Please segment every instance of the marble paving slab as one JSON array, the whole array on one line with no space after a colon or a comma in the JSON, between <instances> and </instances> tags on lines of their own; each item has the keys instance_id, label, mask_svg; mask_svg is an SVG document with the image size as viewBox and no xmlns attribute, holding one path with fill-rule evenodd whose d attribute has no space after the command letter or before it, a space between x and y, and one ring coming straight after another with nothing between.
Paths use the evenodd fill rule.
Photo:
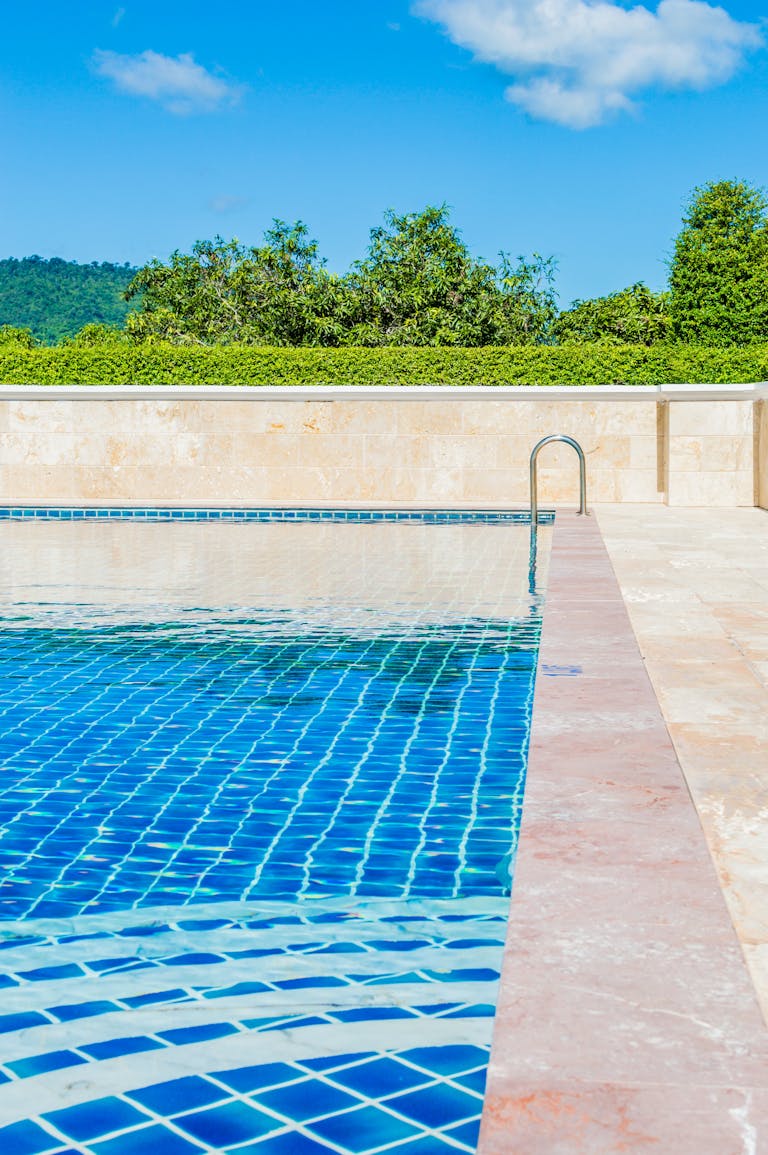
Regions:
<instances>
[{"instance_id":1,"label":"marble paving slab","mask_svg":"<svg viewBox=\"0 0 768 1155\"><path fill-rule=\"evenodd\" d=\"M553 540L521 836L478 1155L605 1155L646 1150L681 1155L759 1155L768 1141L768 1034L694 806L660 707L644 665L596 518L560 514ZM717 735L718 681L704 724ZM702 609L683 584L676 607ZM625 515L627 573L633 572L628 510ZM671 592L663 574L656 582L660 601ZM701 692L708 694L712 679L700 678Z\"/></svg>"}]
</instances>

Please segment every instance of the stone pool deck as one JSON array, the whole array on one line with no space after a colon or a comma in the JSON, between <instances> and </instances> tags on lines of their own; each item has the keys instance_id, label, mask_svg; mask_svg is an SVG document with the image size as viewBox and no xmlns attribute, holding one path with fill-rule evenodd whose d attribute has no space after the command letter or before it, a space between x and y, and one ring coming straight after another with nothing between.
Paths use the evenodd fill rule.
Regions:
<instances>
[{"instance_id":1,"label":"stone pool deck","mask_svg":"<svg viewBox=\"0 0 768 1155\"><path fill-rule=\"evenodd\" d=\"M754 509L710 510L601 506L589 520L561 513L553 541L521 841L479 1155L598 1155L649 1150L678 1155L760 1155L768 1141L768 1036L754 988L768 1005L768 834L766 786L768 722L768 513Z\"/></svg>"},{"instance_id":2,"label":"stone pool deck","mask_svg":"<svg viewBox=\"0 0 768 1155\"><path fill-rule=\"evenodd\" d=\"M608 506L598 510L598 520L646 666L699 817L744 954L768 1022L768 512L759 509L707 510L621 510Z\"/></svg>"}]
</instances>

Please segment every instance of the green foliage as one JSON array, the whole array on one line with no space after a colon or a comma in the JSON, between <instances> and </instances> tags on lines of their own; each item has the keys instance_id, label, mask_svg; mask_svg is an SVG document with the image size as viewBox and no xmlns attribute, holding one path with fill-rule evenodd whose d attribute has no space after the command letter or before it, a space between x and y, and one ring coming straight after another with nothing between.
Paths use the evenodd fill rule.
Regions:
<instances>
[{"instance_id":1,"label":"green foliage","mask_svg":"<svg viewBox=\"0 0 768 1155\"><path fill-rule=\"evenodd\" d=\"M135 272L130 266L107 263L80 264L56 258L49 259L33 256L19 260L12 258L0 260L0 325L29 328L36 339L51 344L75 335L85 324L96 323L122 327L130 309L122 294Z\"/></svg>"},{"instance_id":2,"label":"green foliage","mask_svg":"<svg viewBox=\"0 0 768 1155\"><path fill-rule=\"evenodd\" d=\"M671 329L669 313L669 293L654 293L641 282L630 287L603 297L574 302L570 309L559 314L554 325L554 333L558 341L572 342L612 341L617 343L650 345L669 338Z\"/></svg>"},{"instance_id":3,"label":"green foliage","mask_svg":"<svg viewBox=\"0 0 768 1155\"><path fill-rule=\"evenodd\" d=\"M129 338L125 330L101 323L86 324L73 338L64 338L59 344L64 345L72 345L80 347L88 347L106 345L112 345L116 343L128 343Z\"/></svg>"},{"instance_id":4,"label":"green foliage","mask_svg":"<svg viewBox=\"0 0 768 1155\"><path fill-rule=\"evenodd\" d=\"M194 244L192 254L173 253L167 265L156 260L139 270L128 288L127 298L141 294L141 309L127 318L128 331L136 340L159 339L182 345L338 346L343 345L451 345L468 346L544 341L556 312L552 283L553 263L540 258L514 263L502 253L498 268L473 259L448 219L447 208L431 208L401 217L389 212L384 226L372 230L368 256L342 278L328 272L304 224L275 221L262 246L253 248L219 238Z\"/></svg>"},{"instance_id":5,"label":"green foliage","mask_svg":"<svg viewBox=\"0 0 768 1155\"><path fill-rule=\"evenodd\" d=\"M141 309L128 317L127 330L134 339L159 339L182 345L334 345L339 343L349 294L341 279L328 273L318 256L316 242L309 239L306 226L299 222L291 226L276 220L261 247L247 248L235 240L227 242L220 237L195 244L191 254L173 253L167 266L156 260L139 270L126 291L128 300L141 294Z\"/></svg>"},{"instance_id":6,"label":"green foliage","mask_svg":"<svg viewBox=\"0 0 768 1155\"><path fill-rule=\"evenodd\" d=\"M694 190L675 247L670 270L671 300L670 309L675 335L685 341L728 345L768 339L768 221L765 195L743 182L722 180Z\"/></svg>"},{"instance_id":7,"label":"green foliage","mask_svg":"<svg viewBox=\"0 0 768 1155\"><path fill-rule=\"evenodd\" d=\"M637 371L625 350L662 347L658 363L671 367L662 376L673 381L677 355L672 343L739 347L768 341L768 200L744 181L719 181L693 190L670 265L670 292L655 293L642 283L591 300L579 300L559 315L553 285L555 261L534 254L531 260L501 252L495 264L472 256L443 205L401 215L390 211L371 233L367 254L342 277L329 272L304 224L275 221L257 248L219 237L195 243L190 253L174 252L166 263L156 259L138 270L106 263L87 265L39 257L0 261L0 347L32 347L39 341L80 349L99 349L108 360L121 340L137 348L136 359L124 349L115 372L141 375L148 364L175 378L168 351L152 352L155 345L194 349L234 349L229 358L199 362L206 383L222 372L226 380L251 380L262 381L261 370L276 349L457 349L460 358L444 370L450 377L472 349L484 350L479 364L518 374L563 372L581 381L588 365L600 366L601 380L623 380ZM314 379L315 364L338 382L337 364L357 379L390 362L344 360L291 363ZM550 346L561 345L561 359L519 360L526 346ZM738 363L750 376L761 355L759 349ZM600 345L574 365L572 347ZM506 350L503 362L489 361L491 346ZM397 371L410 380L411 362L399 359ZM438 376L448 361L432 363ZM277 372L282 375L288 362L277 360ZM199 363L189 362L194 382ZM708 373L716 380L720 361ZM616 362L605 346L616 346ZM86 359L85 373L96 363Z\"/></svg>"},{"instance_id":8,"label":"green foliage","mask_svg":"<svg viewBox=\"0 0 768 1155\"><path fill-rule=\"evenodd\" d=\"M0 345L14 345L26 348L33 348L37 343L30 329L6 324L0 325Z\"/></svg>"},{"instance_id":9,"label":"green foliage","mask_svg":"<svg viewBox=\"0 0 768 1155\"><path fill-rule=\"evenodd\" d=\"M347 279L355 305L355 323L343 340L351 345L477 346L545 341L557 309L552 285L554 262L535 255L530 263L521 258L515 264L502 252L499 268L473 258L450 222L447 207L429 207L421 212L403 215L387 212L384 226L373 228L367 257L355 265Z\"/></svg>"},{"instance_id":10,"label":"green foliage","mask_svg":"<svg viewBox=\"0 0 768 1155\"><path fill-rule=\"evenodd\" d=\"M652 384L688 382L748 382L768 379L768 344L727 348L693 346L684 344L616 345L609 343L462 348L430 347L261 348L238 345L208 347L182 346L160 342L144 343L108 342L91 345L73 344L56 348L25 348L18 344L0 345L0 380L8 384L183 385L277 386L326 385L529 385Z\"/></svg>"}]
</instances>

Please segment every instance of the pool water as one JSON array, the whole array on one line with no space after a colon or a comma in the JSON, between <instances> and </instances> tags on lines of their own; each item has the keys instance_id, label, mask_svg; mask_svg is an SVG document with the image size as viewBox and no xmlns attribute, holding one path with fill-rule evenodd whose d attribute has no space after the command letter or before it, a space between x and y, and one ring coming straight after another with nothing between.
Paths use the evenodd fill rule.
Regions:
<instances>
[{"instance_id":1,"label":"pool water","mask_svg":"<svg viewBox=\"0 0 768 1155\"><path fill-rule=\"evenodd\" d=\"M521 525L431 519L433 524L181 524L6 522L2 527L4 598L0 606L0 867L0 1055L0 1150L5 1154L79 1151L103 1154L257 1151L262 1155L473 1152L476 1145L522 798L541 608L528 591L528 531Z\"/></svg>"}]
</instances>

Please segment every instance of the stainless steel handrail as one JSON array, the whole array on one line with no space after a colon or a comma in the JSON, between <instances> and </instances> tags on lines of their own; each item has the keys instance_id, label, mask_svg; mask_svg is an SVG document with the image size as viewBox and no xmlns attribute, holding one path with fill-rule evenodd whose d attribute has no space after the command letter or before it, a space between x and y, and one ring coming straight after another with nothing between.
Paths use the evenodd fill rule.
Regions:
<instances>
[{"instance_id":1,"label":"stainless steel handrail","mask_svg":"<svg viewBox=\"0 0 768 1155\"><path fill-rule=\"evenodd\" d=\"M530 494L531 524L534 529L538 524L538 495L537 462L539 452L545 445L555 442L565 443L574 448L579 458L580 478L580 504L578 514L583 515L588 515L587 502L586 465L585 455L582 448L577 441L566 435L557 434L544 437L536 444L531 453L529 469L530 473Z\"/></svg>"}]
</instances>

